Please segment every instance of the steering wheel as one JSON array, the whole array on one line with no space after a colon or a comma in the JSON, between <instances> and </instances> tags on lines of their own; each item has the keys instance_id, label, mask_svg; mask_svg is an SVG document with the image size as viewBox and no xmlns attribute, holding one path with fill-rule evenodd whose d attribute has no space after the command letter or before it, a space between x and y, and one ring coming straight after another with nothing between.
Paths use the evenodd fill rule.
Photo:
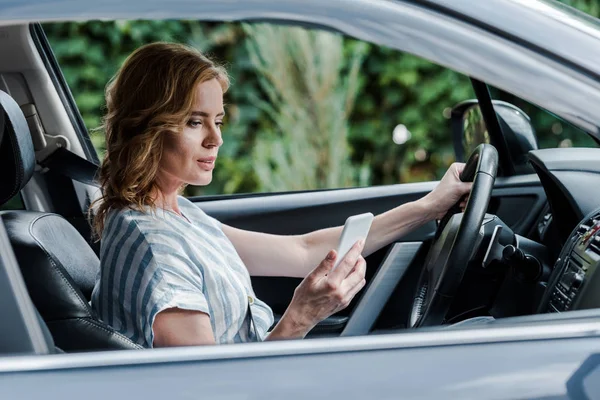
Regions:
<instances>
[{"instance_id":1,"label":"steering wheel","mask_svg":"<svg viewBox=\"0 0 600 400\"><path fill-rule=\"evenodd\" d=\"M475 149L466 164L459 178L464 182L473 182L471 192L464 213L460 212L458 204L451 208L438 225L434 241L426 257L425 266L421 272L411 310L409 324L411 328L440 325L445 321L446 315L461 283L468 263L478 247L481 239L480 230L488 205L496 176L498 164L498 153L492 145L482 144Z\"/></svg>"}]
</instances>

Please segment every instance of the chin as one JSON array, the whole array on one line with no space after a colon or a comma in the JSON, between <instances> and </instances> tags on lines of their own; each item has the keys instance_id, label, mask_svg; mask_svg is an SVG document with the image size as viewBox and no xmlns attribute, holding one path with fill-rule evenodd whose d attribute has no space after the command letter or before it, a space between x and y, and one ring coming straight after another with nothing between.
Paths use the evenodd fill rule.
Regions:
<instances>
[{"instance_id":1,"label":"chin","mask_svg":"<svg viewBox=\"0 0 600 400\"><path fill-rule=\"evenodd\" d=\"M211 173L209 176L205 176L195 177L195 179L188 181L189 186L190 185L197 186L205 186L211 183L213 178Z\"/></svg>"}]
</instances>

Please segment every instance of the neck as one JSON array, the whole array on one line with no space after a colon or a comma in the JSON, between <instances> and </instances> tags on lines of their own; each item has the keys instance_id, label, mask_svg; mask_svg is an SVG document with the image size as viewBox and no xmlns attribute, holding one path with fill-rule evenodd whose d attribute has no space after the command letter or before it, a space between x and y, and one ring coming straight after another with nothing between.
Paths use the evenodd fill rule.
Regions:
<instances>
[{"instance_id":1,"label":"neck","mask_svg":"<svg viewBox=\"0 0 600 400\"><path fill-rule=\"evenodd\" d=\"M177 200L180 185L170 184L172 185L163 185L159 180L155 194L153 197L156 206L167 210L171 210L181 215L181 212L178 205Z\"/></svg>"}]
</instances>

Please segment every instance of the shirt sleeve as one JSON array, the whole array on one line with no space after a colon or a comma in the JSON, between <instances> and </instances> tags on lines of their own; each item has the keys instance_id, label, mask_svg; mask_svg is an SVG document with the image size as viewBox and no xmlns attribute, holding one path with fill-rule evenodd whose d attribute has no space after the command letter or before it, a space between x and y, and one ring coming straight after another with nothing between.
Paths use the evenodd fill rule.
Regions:
<instances>
[{"instance_id":1,"label":"shirt sleeve","mask_svg":"<svg viewBox=\"0 0 600 400\"><path fill-rule=\"evenodd\" d=\"M138 320L140 330L144 333L146 343L148 347L152 347L154 339L153 324L156 317L161 311L171 308L198 311L211 315L210 309L204 291L204 280L201 266L194 264L181 250L173 248L167 245L154 245L150 244L152 256L149 264L146 268L148 277L146 279L148 283L143 295L140 312L141 316Z\"/></svg>"}]
</instances>

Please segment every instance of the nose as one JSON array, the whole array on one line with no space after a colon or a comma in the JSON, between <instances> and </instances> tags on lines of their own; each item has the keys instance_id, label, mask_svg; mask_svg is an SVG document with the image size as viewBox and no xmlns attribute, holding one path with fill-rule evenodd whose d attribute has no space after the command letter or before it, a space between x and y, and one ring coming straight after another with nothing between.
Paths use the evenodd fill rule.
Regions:
<instances>
[{"instance_id":1,"label":"nose","mask_svg":"<svg viewBox=\"0 0 600 400\"><path fill-rule=\"evenodd\" d=\"M221 132L218 126L214 124L209 128L209 132L207 136L203 142L204 147L210 148L215 147L220 147L223 143Z\"/></svg>"}]
</instances>

